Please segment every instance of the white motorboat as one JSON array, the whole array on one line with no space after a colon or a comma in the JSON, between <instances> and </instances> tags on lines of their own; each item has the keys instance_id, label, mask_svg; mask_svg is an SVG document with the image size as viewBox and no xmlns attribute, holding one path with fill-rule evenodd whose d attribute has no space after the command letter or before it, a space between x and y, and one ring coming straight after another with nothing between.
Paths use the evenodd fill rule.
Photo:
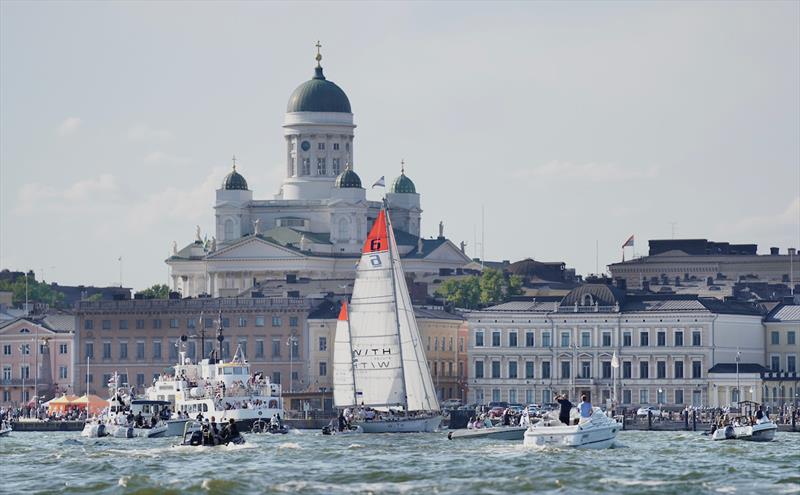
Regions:
<instances>
[{"instance_id":1,"label":"white motorboat","mask_svg":"<svg viewBox=\"0 0 800 495\"><path fill-rule=\"evenodd\" d=\"M529 429L525 426L505 426L500 425L492 427L482 428L464 429L454 430L448 433L448 439L454 440L457 439L471 439L488 438L498 440L523 440L525 432Z\"/></svg>"},{"instance_id":2,"label":"white motorboat","mask_svg":"<svg viewBox=\"0 0 800 495\"><path fill-rule=\"evenodd\" d=\"M576 425L565 425L551 416L529 427L524 434L524 446L546 447L602 449L611 447L614 443L618 432L622 429L622 424L617 421L606 416L599 408L595 407L590 418L581 418Z\"/></svg>"},{"instance_id":3,"label":"white motorboat","mask_svg":"<svg viewBox=\"0 0 800 495\"><path fill-rule=\"evenodd\" d=\"M10 422L4 420L0 425L0 437L6 436L11 433L12 429Z\"/></svg>"},{"instance_id":4,"label":"white motorboat","mask_svg":"<svg viewBox=\"0 0 800 495\"><path fill-rule=\"evenodd\" d=\"M762 419L751 425L745 424L741 424L737 421L731 424L716 429L712 434L712 440L728 440L732 439L752 441L773 441L778 428L777 425L768 419Z\"/></svg>"},{"instance_id":5,"label":"white motorboat","mask_svg":"<svg viewBox=\"0 0 800 495\"><path fill-rule=\"evenodd\" d=\"M334 402L336 407L353 411L347 422L361 427L365 433L412 432L431 432L437 430L443 419L425 355L389 217L384 207L379 213L364 243L361 258L357 266L350 306L343 302L337 325L334 344Z\"/></svg>"}]
</instances>

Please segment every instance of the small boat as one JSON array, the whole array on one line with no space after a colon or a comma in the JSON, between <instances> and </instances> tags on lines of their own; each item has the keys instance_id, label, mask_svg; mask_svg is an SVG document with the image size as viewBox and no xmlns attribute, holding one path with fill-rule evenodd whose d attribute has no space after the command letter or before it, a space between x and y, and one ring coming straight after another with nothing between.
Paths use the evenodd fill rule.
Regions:
<instances>
[{"instance_id":1,"label":"small boat","mask_svg":"<svg viewBox=\"0 0 800 495\"><path fill-rule=\"evenodd\" d=\"M12 427L10 422L4 420L0 425L0 437L7 436L12 431Z\"/></svg>"},{"instance_id":2,"label":"small boat","mask_svg":"<svg viewBox=\"0 0 800 495\"><path fill-rule=\"evenodd\" d=\"M211 447L226 446L230 444L239 445L246 443L244 438L237 429L231 435L230 430L231 427L235 428L235 423L227 424L218 429L220 433L219 435L213 435L211 423L192 420L185 423L184 428L183 440L180 446L204 447Z\"/></svg>"},{"instance_id":3,"label":"small boat","mask_svg":"<svg viewBox=\"0 0 800 495\"><path fill-rule=\"evenodd\" d=\"M251 428L252 433L280 434L286 434L289 432L289 428L285 425L280 423L276 424L271 421L263 420L259 419L254 422Z\"/></svg>"},{"instance_id":4,"label":"small boat","mask_svg":"<svg viewBox=\"0 0 800 495\"><path fill-rule=\"evenodd\" d=\"M623 428L621 423L606 416L599 408L595 407L592 415L588 418L581 418L576 425L565 425L553 416L549 416L541 421L529 427L525 433L523 444L527 446L543 447L604 449L612 446L618 432Z\"/></svg>"},{"instance_id":5,"label":"small boat","mask_svg":"<svg viewBox=\"0 0 800 495\"><path fill-rule=\"evenodd\" d=\"M322 435L343 435L360 434L364 433L363 428L359 425L349 425L342 429L339 429L335 423L335 420L331 420L331 422L327 425L322 428Z\"/></svg>"},{"instance_id":6,"label":"small boat","mask_svg":"<svg viewBox=\"0 0 800 495\"><path fill-rule=\"evenodd\" d=\"M525 432L529 429L525 426L495 426L487 428L479 428L454 430L448 433L448 439L454 440L457 439L470 439L487 438L499 440L523 440Z\"/></svg>"},{"instance_id":7,"label":"small boat","mask_svg":"<svg viewBox=\"0 0 800 495\"><path fill-rule=\"evenodd\" d=\"M713 428L710 434L713 440L735 440L757 441L762 442L774 440L775 434L778 429L777 425L769 419L767 415L762 412L762 418L756 419L753 411L759 407L759 404L751 401L743 401L739 403L740 407L744 406L747 410L741 409L745 413L736 415L729 415L726 419L727 424L718 428Z\"/></svg>"}]
</instances>

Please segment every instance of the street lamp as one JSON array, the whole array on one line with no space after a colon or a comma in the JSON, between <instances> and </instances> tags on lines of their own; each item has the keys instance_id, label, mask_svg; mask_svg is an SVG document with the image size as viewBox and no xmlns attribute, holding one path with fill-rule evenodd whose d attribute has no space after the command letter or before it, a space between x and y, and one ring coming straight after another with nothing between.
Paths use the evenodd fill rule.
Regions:
<instances>
[{"instance_id":1,"label":"street lamp","mask_svg":"<svg viewBox=\"0 0 800 495\"><path fill-rule=\"evenodd\" d=\"M658 394L659 412L660 417L661 415L661 409L662 399L663 389L659 388L658 390Z\"/></svg>"},{"instance_id":2,"label":"street lamp","mask_svg":"<svg viewBox=\"0 0 800 495\"><path fill-rule=\"evenodd\" d=\"M293 362L294 350L299 339L294 335L290 335L287 339L286 345L289 347L290 367L290 393L294 392L293 391Z\"/></svg>"},{"instance_id":3,"label":"street lamp","mask_svg":"<svg viewBox=\"0 0 800 495\"><path fill-rule=\"evenodd\" d=\"M22 386L21 393L21 401L23 404L27 402L26 398L25 381L26 377L26 373L22 372L21 373ZM19 344L19 350L22 355L26 355L26 348L30 349L29 348L29 344ZM25 362L27 366L29 363L29 359L25 358ZM28 372L29 368L25 368Z\"/></svg>"}]
</instances>

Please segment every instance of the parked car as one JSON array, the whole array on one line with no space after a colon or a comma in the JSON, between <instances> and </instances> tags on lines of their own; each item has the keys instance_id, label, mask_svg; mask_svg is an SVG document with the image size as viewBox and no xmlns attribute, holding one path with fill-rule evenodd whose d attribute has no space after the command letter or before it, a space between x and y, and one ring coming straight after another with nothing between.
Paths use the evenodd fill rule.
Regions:
<instances>
[{"instance_id":1,"label":"parked car","mask_svg":"<svg viewBox=\"0 0 800 495\"><path fill-rule=\"evenodd\" d=\"M491 409L497 407L507 408L509 405L509 403L504 401L492 401L494 402L489 402L488 407Z\"/></svg>"},{"instance_id":2,"label":"parked car","mask_svg":"<svg viewBox=\"0 0 800 495\"><path fill-rule=\"evenodd\" d=\"M458 399L447 399L441 403L441 407L444 409L453 409L458 408L462 405L460 400Z\"/></svg>"},{"instance_id":3,"label":"parked car","mask_svg":"<svg viewBox=\"0 0 800 495\"><path fill-rule=\"evenodd\" d=\"M520 413L524 410L524 406L522 404L516 403L511 403L507 408L516 413Z\"/></svg>"},{"instance_id":4,"label":"parked car","mask_svg":"<svg viewBox=\"0 0 800 495\"><path fill-rule=\"evenodd\" d=\"M647 417L649 412L654 417L661 417L661 411L657 407L649 406L643 406L638 409L636 415L640 417Z\"/></svg>"}]
</instances>

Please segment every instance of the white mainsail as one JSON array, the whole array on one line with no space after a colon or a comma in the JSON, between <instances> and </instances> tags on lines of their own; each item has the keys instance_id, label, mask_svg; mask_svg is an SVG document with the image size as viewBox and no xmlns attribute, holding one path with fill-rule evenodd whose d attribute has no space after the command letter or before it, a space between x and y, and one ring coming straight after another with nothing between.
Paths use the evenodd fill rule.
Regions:
<instances>
[{"instance_id":1,"label":"white mainsail","mask_svg":"<svg viewBox=\"0 0 800 495\"><path fill-rule=\"evenodd\" d=\"M439 406L425 356L393 233L385 210L381 210L366 240L358 266L349 310L344 306L337 325L334 353L334 400L337 407L345 407L353 405L381 408L401 405L406 411L439 411Z\"/></svg>"}]
</instances>

